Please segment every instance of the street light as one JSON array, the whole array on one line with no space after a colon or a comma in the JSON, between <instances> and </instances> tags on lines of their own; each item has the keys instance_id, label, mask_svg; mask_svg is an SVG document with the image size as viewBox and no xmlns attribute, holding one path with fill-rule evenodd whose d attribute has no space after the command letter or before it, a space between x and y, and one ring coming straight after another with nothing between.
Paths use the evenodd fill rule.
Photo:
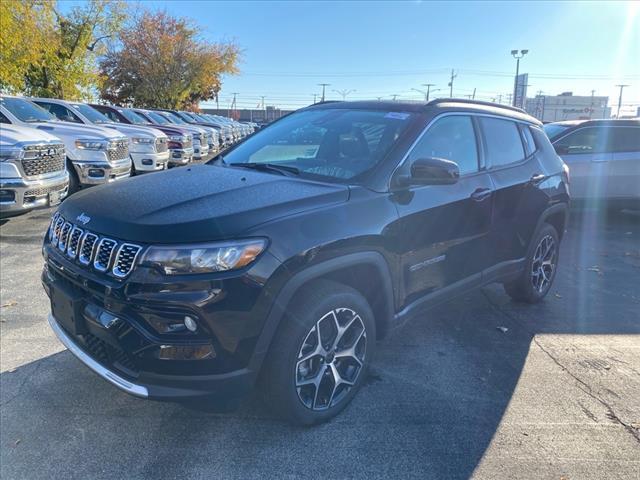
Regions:
<instances>
[{"instance_id":1,"label":"street light","mask_svg":"<svg viewBox=\"0 0 640 480\"><path fill-rule=\"evenodd\" d=\"M431 86L435 86L435 84L429 83L425 84L420 85L426 87L427 87L426 99L427 103L429 100ZM432 91L437 91L442 89L436 89Z\"/></svg>"},{"instance_id":2,"label":"street light","mask_svg":"<svg viewBox=\"0 0 640 480\"><path fill-rule=\"evenodd\" d=\"M427 88L426 92L422 90L414 88L410 89L412 90L420 93L424 95L425 99L425 102L429 102L430 96L430 92L434 92L442 90L443 89L431 89L430 87L436 85L434 84L422 84L423 86L427 86Z\"/></svg>"},{"instance_id":3,"label":"street light","mask_svg":"<svg viewBox=\"0 0 640 480\"><path fill-rule=\"evenodd\" d=\"M344 101L346 100L346 96L350 94L355 92L356 90L353 89L351 90L342 89L344 90L335 90L334 88L333 92L337 93L342 96L343 101Z\"/></svg>"},{"instance_id":4,"label":"street light","mask_svg":"<svg viewBox=\"0 0 640 480\"><path fill-rule=\"evenodd\" d=\"M519 72L519 67L520 59L526 55L529 51L528 49L524 49L519 51L517 50L511 50L511 55L517 60L516 65L516 72L514 82L513 101L512 105L516 107L517 99L517 84Z\"/></svg>"}]
</instances>

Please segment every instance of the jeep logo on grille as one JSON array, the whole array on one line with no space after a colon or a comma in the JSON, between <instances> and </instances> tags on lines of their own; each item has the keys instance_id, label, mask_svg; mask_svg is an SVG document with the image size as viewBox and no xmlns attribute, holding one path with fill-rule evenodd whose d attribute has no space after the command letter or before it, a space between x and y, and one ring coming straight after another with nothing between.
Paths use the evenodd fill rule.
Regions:
<instances>
[{"instance_id":1,"label":"jeep logo on grille","mask_svg":"<svg viewBox=\"0 0 640 480\"><path fill-rule=\"evenodd\" d=\"M84 213L82 213L76 217L76 220L84 225L85 225L90 222L91 218L83 212Z\"/></svg>"}]
</instances>

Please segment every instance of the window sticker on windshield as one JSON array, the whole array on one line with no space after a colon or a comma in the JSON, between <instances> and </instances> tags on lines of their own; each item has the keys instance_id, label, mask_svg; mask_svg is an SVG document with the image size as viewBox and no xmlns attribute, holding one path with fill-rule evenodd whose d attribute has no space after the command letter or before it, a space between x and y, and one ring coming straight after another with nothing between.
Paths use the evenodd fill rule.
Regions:
<instances>
[{"instance_id":1,"label":"window sticker on windshield","mask_svg":"<svg viewBox=\"0 0 640 480\"><path fill-rule=\"evenodd\" d=\"M408 113L394 112L388 112L385 116L385 118L390 118L402 120L406 120L409 116L409 114Z\"/></svg>"}]
</instances>

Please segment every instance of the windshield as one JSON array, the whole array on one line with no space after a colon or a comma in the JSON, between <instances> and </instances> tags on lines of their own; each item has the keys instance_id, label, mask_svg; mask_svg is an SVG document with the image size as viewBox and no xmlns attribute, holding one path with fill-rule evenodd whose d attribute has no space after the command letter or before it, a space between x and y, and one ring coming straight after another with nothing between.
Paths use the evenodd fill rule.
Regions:
<instances>
[{"instance_id":1,"label":"windshield","mask_svg":"<svg viewBox=\"0 0 640 480\"><path fill-rule=\"evenodd\" d=\"M188 124L184 120L177 115L173 113L169 112L165 112L165 116L172 122L178 124Z\"/></svg>"},{"instance_id":2,"label":"windshield","mask_svg":"<svg viewBox=\"0 0 640 480\"><path fill-rule=\"evenodd\" d=\"M270 163L296 168L304 175L346 182L355 182L372 169L382 160L409 123L411 117L410 113L367 110L324 109L299 112L288 116L250 138L225 155L224 160L226 164L259 163Z\"/></svg>"},{"instance_id":3,"label":"windshield","mask_svg":"<svg viewBox=\"0 0 640 480\"><path fill-rule=\"evenodd\" d=\"M125 118L134 124L144 125L149 123L144 117L132 110L126 109L119 109L118 112L122 114Z\"/></svg>"},{"instance_id":4,"label":"windshield","mask_svg":"<svg viewBox=\"0 0 640 480\"><path fill-rule=\"evenodd\" d=\"M569 128L570 126L550 123L542 126L549 139L553 140L553 139L557 137Z\"/></svg>"},{"instance_id":5,"label":"windshield","mask_svg":"<svg viewBox=\"0 0 640 480\"><path fill-rule=\"evenodd\" d=\"M55 121L55 117L42 108L29 101L20 98L4 97L0 99L0 104L6 108L17 118L21 121L29 123L36 122L42 122Z\"/></svg>"},{"instance_id":6,"label":"windshield","mask_svg":"<svg viewBox=\"0 0 640 480\"><path fill-rule=\"evenodd\" d=\"M101 113L97 110L87 105L83 104L71 104L72 107L83 115L91 122L95 124L114 123L106 116Z\"/></svg>"},{"instance_id":7,"label":"windshield","mask_svg":"<svg viewBox=\"0 0 640 480\"><path fill-rule=\"evenodd\" d=\"M170 123L164 116L158 113L154 112L146 112L146 115L150 118L156 123L164 125L166 125Z\"/></svg>"}]
</instances>

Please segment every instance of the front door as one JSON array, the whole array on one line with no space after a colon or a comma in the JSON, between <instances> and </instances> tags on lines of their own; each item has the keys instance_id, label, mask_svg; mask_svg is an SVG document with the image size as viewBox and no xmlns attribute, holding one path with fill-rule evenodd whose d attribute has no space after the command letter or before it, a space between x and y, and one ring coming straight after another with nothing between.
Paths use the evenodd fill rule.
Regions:
<instances>
[{"instance_id":1,"label":"front door","mask_svg":"<svg viewBox=\"0 0 640 480\"><path fill-rule=\"evenodd\" d=\"M474 123L471 117L466 115L447 115L436 120L423 135L410 153L406 161L410 164L417 159L432 157L448 159L457 162L462 178L454 185L419 186L394 194L399 216L393 231L395 246L399 252L404 306L422 296L480 274L486 266L487 238L490 230L493 200L493 186L487 173L480 170L480 156Z\"/></svg>"}]
</instances>

